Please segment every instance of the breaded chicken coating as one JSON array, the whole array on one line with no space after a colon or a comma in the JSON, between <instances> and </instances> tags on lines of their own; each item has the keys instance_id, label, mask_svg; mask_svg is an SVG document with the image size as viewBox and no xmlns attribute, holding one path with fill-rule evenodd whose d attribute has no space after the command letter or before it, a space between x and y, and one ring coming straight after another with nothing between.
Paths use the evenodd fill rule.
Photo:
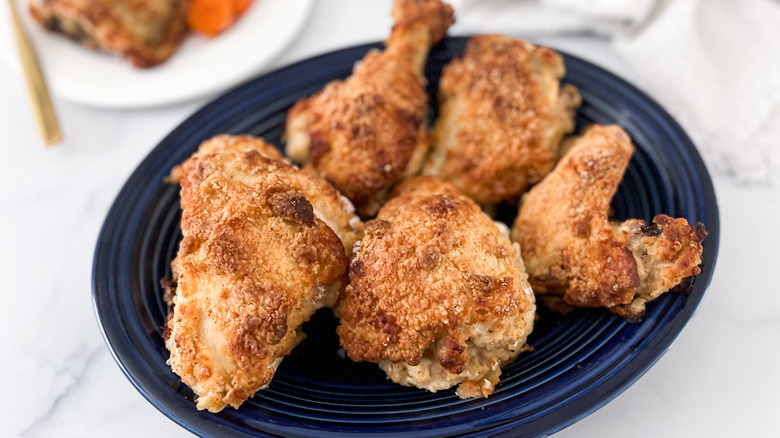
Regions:
<instances>
[{"instance_id":1,"label":"breaded chicken coating","mask_svg":"<svg viewBox=\"0 0 780 438\"><path fill-rule=\"evenodd\" d=\"M434 126L432 151L424 166L423 173L450 181L481 205L494 205L504 200L515 199L551 171L558 158L558 150L564 135L573 132L575 111L581 100L576 88L569 84L561 87L560 81L566 71L561 55L548 48L538 47L528 42L498 35L487 35L471 38L462 57L454 59L444 68L439 89L440 114Z\"/></svg>"},{"instance_id":2,"label":"breaded chicken coating","mask_svg":"<svg viewBox=\"0 0 780 438\"><path fill-rule=\"evenodd\" d=\"M478 206L453 185L431 177L416 177L403 182L394 191L394 195L380 211L377 218L366 223L365 237L357 244L349 273L350 282L336 307L342 323L337 330L342 345L352 360L376 362L392 380L401 384L436 391L459 385L457 392L463 398L489 396L499 379L502 367L527 348L526 339L532 329L535 311L535 302L518 248Z\"/></svg>"},{"instance_id":3,"label":"breaded chicken coating","mask_svg":"<svg viewBox=\"0 0 780 438\"><path fill-rule=\"evenodd\" d=\"M418 173L428 151L430 138L426 122L428 99L425 89L424 66L431 47L442 39L453 20L451 7L438 0L395 0L393 11L395 25L383 51L372 50L355 67L352 75L345 80L330 82L320 93L299 101L289 110L286 128L286 154L295 161L303 164L315 174L329 181L353 202L361 214L370 216L376 213L383 202L390 187L401 179Z\"/></svg>"},{"instance_id":4,"label":"breaded chicken coating","mask_svg":"<svg viewBox=\"0 0 780 438\"><path fill-rule=\"evenodd\" d=\"M145 68L160 64L173 55L187 34L187 16L192 0L30 0L30 12L33 18L48 30L62 33L89 48L117 53L136 67Z\"/></svg>"},{"instance_id":5,"label":"breaded chicken coating","mask_svg":"<svg viewBox=\"0 0 780 438\"><path fill-rule=\"evenodd\" d=\"M592 125L572 144L571 148L547 177L524 196L512 232L513 240L519 242L534 292L546 303L549 296L553 306L604 307L630 321L640 320L644 313L645 304L680 283L682 279L699 274L703 241L707 232L702 224L689 225L685 218L674 219L664 215L657 215L649 226L643 220L633 219L621 223L609 222L607 217L610 204L634 151L630 138L619 126Z\"/></svg>"},{"instance_id":6,"label":"breaded chicken coating","mask_svg":"<svg viewBox=\"0 0 780 438\"><path fill-rule=\"evenodd\" d=\"M166 326L166 346L170 352L169 366L197 394L197 408L217 412L229 405L236 408L255 393L269 384L279 364L301 338L298 329L318 308L334 305L346 281L349 251L362 232L362 225L351 209L351 204L327 183L293 167L270 145L258 138L222 135L204 142L194 155L172 171L171 180L181 182L182 239L177 257L173 262L173 309Z\"/></svg>"}]
</instances>

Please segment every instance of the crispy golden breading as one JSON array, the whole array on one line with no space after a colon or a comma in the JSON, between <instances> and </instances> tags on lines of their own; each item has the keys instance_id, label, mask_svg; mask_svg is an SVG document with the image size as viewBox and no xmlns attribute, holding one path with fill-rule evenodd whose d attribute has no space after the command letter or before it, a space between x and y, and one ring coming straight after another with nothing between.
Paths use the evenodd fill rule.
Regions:
<instances>
[{"instance_id":1,"label":"crispy golden breading","mask_svg":"<svg viewBox=\"0 0 780 438\"><path fill-rule=\"evenodd\" d=\"M429 177L416 177L403 182L394 191L394 195L380 211L377 218L366 223L365 237L357 244L350 269L350 283L337 307L342 322L337 331L343 346L352 360L377 362L394 382L436 391L460 384L458 394L462 397L488 396L499 379L501 366L511 361L526 348L525 341L533 326L535 303L518 247L480 210L479 206L451 184Z\"/></svg>"},{"instance_id":2,"label":"crispy golden breading","mask_svg":"<svg viewBox=\"0 0 780 438\"><path fill-rule=\"evenodd\" d=\"M573 132L575 110L582 101L574 85L559 86L566 69L561 56L549 48L535 46L528 42L497 35L475 36L469 42L462 58L451 61L444 69L439 88L440 114L434 127L432 152L424 165L423 173L450 181L479 203L485 205L495 204L508 199L515 199L551 171L558 157L558 151L563 135Z\"/></svg>"},{"instance_id":3,"label":"crispy golden breading","mask_svg":"<svg viewBox=\"0 0 780 438\"><path fill-rule=\"evenodd\" d=\"M620 127L593 125L577 140L551 173L524 196L513 228L512 239L520 243L532 286L542 300L546 293L561 297L566 305L584 307L605 307L629 320L639 320L644 314L645 303L680 283L681 279L700 273L702 241L707 234L702 224L689 225L685 219L675 219L659 214L651 225L635 219L620 223L609 223L607 216L610 204L634 151L630 138Z\"/></svg>"},{"instance_id":4,"label":"crispy golden breading","mask_svg":"<svg viewBox=\"0 0 780 438\"><path fill-rule=\"evenodd\" d=\"M186 19L191 0L30 0L31 15L45 28L62 33L90 48L114 52L125 58L136 67L151 67L168 59L176 50L187 33Z\"/></svg>"},{"instance_id":5,"label":"crispy golden breading","mask_svg":"<svg viewBox=\"0 0 780 438\"><path fill-rule=\"evenodd\" d=\"M361 214L372 215L379 209L391 185L404 178L418 173L429 147L429 135L426 123L428 100L424 87L424 67L430 48L441 39L452 22L452 8L438 0L395 0L393 14L396 23L383 51L371 51L356 66L351 76L345 80L331 82L319 93L309 98L298 101L289 111L286 129L287 155L296 162L304 163L315 174L329 181L353 202Z\"/></svg>"},{"instance_id":6,"label":"crispy golden breading","mask_svg":"<svg viewBox=\"0 0 780 438\"><path fill-rule=\"evenodd\" d=\"M171 179L181 183L182 227L183 238L177 257L172 263L175 285L173 312L168 321L166 346L170 351L169 365L198 396L197 408L216 412L228 405L237 407L256 392L268 385L282 358L290 352L300 338L297 328L320 307L334 305L346 281L348 258L345 246L350 249L362 233L362 224L351 211L351 204L327 183L295 168L283 159L275 149L260 139L223 135L204 142L199 151L172 172Z\"/></svg>"}]
</instances>

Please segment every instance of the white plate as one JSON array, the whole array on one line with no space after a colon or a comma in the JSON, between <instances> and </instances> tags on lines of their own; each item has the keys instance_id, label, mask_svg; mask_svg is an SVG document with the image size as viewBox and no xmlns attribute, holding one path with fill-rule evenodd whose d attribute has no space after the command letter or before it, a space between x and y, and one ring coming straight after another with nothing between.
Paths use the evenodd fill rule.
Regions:
<instances>
[{"instance_id":1,"label":"white plate","mask_svg":"<svg viewBox=\"0 0 780 438\"><path fill-rule=\"evenodd\" d=\"M188 36L175 54L163 64L149 69L138 69L113 54L91 51L58 34L46 31L31 18L25 0L16 0L18 4L21 18L36 49L51 91L63 99L92 106L116 108L136 108L169 104L217 93L258 73L284 49L302 29L313 5L313 0L256 0L241 18L226 32L211 40L193 33ZM18 64L16 49L10 34L10 26L0 26L4 41L0 46L0 53L13 64ZM10 23L8 5L2 5L1 9L6 23Z\"/></svg>"}]
</instances>

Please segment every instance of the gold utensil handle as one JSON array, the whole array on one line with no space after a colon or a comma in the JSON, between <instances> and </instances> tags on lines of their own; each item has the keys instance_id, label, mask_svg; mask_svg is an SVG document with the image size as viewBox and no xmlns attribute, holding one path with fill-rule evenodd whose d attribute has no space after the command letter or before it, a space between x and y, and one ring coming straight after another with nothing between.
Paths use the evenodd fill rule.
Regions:
<instances>
[{"instance_id":1,"label":"gold utensil handle","mask_svg":"<svg viewBox=\"0 0 780 438\"><path fill-rule=\"evenodd\" d=\"M12 20L15 34L26 81L28 93L39 130L45 144L50 145L61 141L61 134L59 125L49 94L48 90L35 53L21 22L15 2L17 0L10 0Z\"/></svg>"}]
</instances>

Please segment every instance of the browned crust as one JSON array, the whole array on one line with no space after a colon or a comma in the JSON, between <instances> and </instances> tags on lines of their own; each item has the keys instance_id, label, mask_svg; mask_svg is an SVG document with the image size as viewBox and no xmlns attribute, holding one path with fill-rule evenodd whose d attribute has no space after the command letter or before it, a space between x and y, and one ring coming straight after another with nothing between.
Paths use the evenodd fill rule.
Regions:
<instances>
[{"instance_id":1,"label":"browned crust","mask_svg":"<svg viewBox=\"0 0 780 438\"><path fill-rule=\"evenodd\" d=\"M290 110L289 118L301 117L304 111L309 120L310 154L307 169L332 183L360 209L369 202L376 192L401 179L416 148L427 141L424 123L424 117L427 110L427 98L420 80L411 71L395 70L392 64L384 61L379 53L373 52L364 59L359 68L347 82L332 82L320 93L307 100L300 101ZM384 83L374 82L373 77L392 75L393 88Z\"/></svg>"},{"instance_id":2,"label":"browned crust","mask_svg":"<svg viewBox=\"0 0 780 438\"><path fill-rule=\"evenodd\" d=\"M334 304L336 295L324 292L332 285L334 293L345 283L348 257L339 236L315 214L314 204L334 223L344 227L355 216L345 211L339 195L330 185L296 169L284 160L273 147L259 139L243 136L219 136L203 143L199 151L171 173L181 186L182 226L183 239L173 266L176 283L173 314L168 324L171 367L199 397L198 408L218 411L227 405L236 407L269 382L274 374L276 361L290 352L296 342L296 330L318 307Z\"/></svg>"},{"instance_id":3,"label":"browned crust","mask_svg":"<svg viewBox=\"0 0 780 438\"><path fill-rule=\"evenodd\" d=\"M191 0L34 0L30 2L30 13L42 26L50 30L62 33L90 48L114 52L126 59L135 67L145 68L157 65L168 59L177 49L188 32L186 20Z\"/></svg>"},{"instance_id":4,"label":"browned crust","mask_svg":"<svg viewBox=\"0 0 780 438\"><path fill-rule=\"evenodd\" d=\"M389 40L400 39L414 27L420 27L429 33L429 37L432 45L441 41L449 28L454 22L454 15L453 8L449 5L437 0L394 0L394 4L392 15L395 22Z\"/></svg>"},{"instance_id":5,"label":"browned crust","mask_svg":"<svg viewBox=\"0 0 780 438\"><path fill-rule=\"evenodd\" d=\"M624 131L616 126L591 126L551 174L524 196L519 214L515 222L513 238L519 241L534 292L562 294L567 303L580 306L609 306L630 302L637 284L636 265L631 255L620 242L616 240L607 222L606 213L633 151L633 146Z\"/></svg>"},{"instance_id":6,"label":"browned crust","mask_svg":"<svg viewBox=\"0 0 780 438\"><path fill-rule=\"evenodd\" d=\"M306 197L302 193L294 191L283 190L270 193L268 203L272 211L277 215L283 218L303 225L310 226L315 225L315 217L313 207Z\"/></svg>"},{"instance_id":7,"label":"browned crust","mask_svg":"<svg viewBox=\"0 0 780 438\"><path fill-rule=\"evenodd\" d=\"M442 37L445 30L452 22L452 9L438 0L397 0L394 7L395 26L384 51L371 51L356 66L351 76L345 80L331 82L320 92L295 104L289 111L286 132L288 156L305 164L307 169L330 182L352 201L361 213L369 216L375 214L391 186L403 178L418 172L429 145L429 136L426 124L428 100L424 87L423 66L431 46Z\"/></svg>"},{"instance_id":8,"label":"browned crust","mask_svg":"<svg viewBox=\"0 0 780 438\"><path fill-rule=\"evenodd\" d=\"M560 54L548 48L535 46L528 42L498 35L476 36L470 40L462 57L454 59L444 68L439 89L440 115L434 126L433 150L425 165L424 172L450 181L481 204L494 204L509 198L516 198L552 170L558 156L558 150L562 137L574 129L574 113L581 99L573 86L560 87L560 81L566 71Z\"/></svg>"},{"instance_id":9,"label":"browned crust","mask_svg":"<svg viewBox=\"0 0 780 438\"><path fill-rule=\"evenodd\" d=\"M343 322L337 330L342 345L353 360L378 362L385 359L417 365L426 353L440 345L441 349L433 352L444 369L454 374L461 373L468 356L464 327L477 322L500 324L503 319L515 316L534 307L522 287L526 276L519 273L513 250L509 241L475 203L452 185L430 177L416 177L403 182L394 191L393 196L374 219L366 224L366 234L351 265L349 285L337 308Z\"/></svg>"},{"instance_id":10,"label":"browned crust","mask_svg":"<svg viewBox=\"0 0 780 438\"><path fill-rule=\"evenodd\" d=\"M606 307L626 318L634 320L641 317L645 303L679 283L682 278L698 274L703 239L706 234L702 225L689 226L684 219L673 219L663 215L657 216L654 225L648 226L641 220L631 220L621 224L609 224L607 217L610 203L634 150L628 135L618 126L593 125L577 140L552 173L524 196L513 230L513 239L519 242L534 291L538 294L559 294L566 305L585 307Z\"/></svg>"},{"instance_id":11,"label":"browned crust","mask_svg":"<svg viewBox=\"0 0 780 438\"><path fill-rule=\"evenodd\" d=\"M641 272L642 282L631 303L613 307L612 311L628 320L640 320L644 314L645 304L678 285L685 279L701 273L700 265L703 248L702 243L707 234L705 227L700 223L689 225L685 218L673 218L662 214L654 217L650 226L641 220L629 220L619 224L615 223L611 224L617 235L633 253L638 262L644 266Z\"/></svg>"}]
</instances>

